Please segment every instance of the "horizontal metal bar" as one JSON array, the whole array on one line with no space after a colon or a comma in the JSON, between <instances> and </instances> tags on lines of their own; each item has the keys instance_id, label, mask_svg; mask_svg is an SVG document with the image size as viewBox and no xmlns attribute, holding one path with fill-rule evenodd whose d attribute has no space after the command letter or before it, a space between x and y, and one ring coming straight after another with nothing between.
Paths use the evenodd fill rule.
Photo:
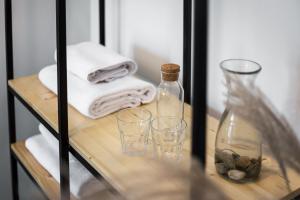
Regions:
<instances>
[{"instance_id":1,"label":"horizontal metal bar","mask_svg":"<svg viewBox=\"0 0 300 200\"><path fill-rule=\"evenodd\" d=\"M58 134L55 129L53 129L51 125L50 126L46 120L42 117L27 103L13 88L9 86L8 88L10 93L14 95L24 106L26 109L30 111L33 115L34 116L38 119L38 121L42 123L58 140Z\"/></svg>"},{"instance_id":2,"label":"horizontal metal bar","mask_svg":"<svg viewBox=\"0 0 300 200\"><path fill-rule=\"evenodd\" d=\"M38 113L21 97L14 89L9 86L9 92L15 96L24 106L28 110L29 110L31 114L39 120L52 134L55 138L59 139L58 134L54 128L46 121L45 121L43 117L41 117L39 113ZM76 159L84 166L95 176L100 180L104 179L103 178L100 174L100 173L95 170L77 151L70 145L69 146L69 150Z\"/></svg>"},{"instance_id":3,"label":"horizontal metal bar","mask_svg":"<svg viewBox=\"0 0 300 200\"><path fill-rule=\"evenodd\" d=\"M84 168L87 168L91 174L92 174L97 178L99 179L97 180L103 180L103 178L96 169L89 164L75 149L71 146L70 146L69 150L75 158L78 158L76 159L86 167Z\"/></svg>"},{"instance_id":4,"label":"horizontal metal bar","mask_svg":"<svg viewBox=\"0 0 300 200\"><path fill-rule=\"evenodd\" d=\"M20 161L18 157L14 152L14 150L13 152L10 146L12 157L13 155L13 160L14 158L16 162L18 162L27 175L31 180L38 188L41 192L45 198L49 199L46 193L45 192L40 186L35 179L23 164L21 160Z\"/></svg>"},{"instance_id":5,"label":"horizontal metal bar","mask_svg":"<svg viewBox=\"0 0 300 200\"><path fill-rule=\"evenodd\" d=\"M296 196L295 198L291 198L295 200L300 200L300 195Z\"/></svg>"}]
</instances>

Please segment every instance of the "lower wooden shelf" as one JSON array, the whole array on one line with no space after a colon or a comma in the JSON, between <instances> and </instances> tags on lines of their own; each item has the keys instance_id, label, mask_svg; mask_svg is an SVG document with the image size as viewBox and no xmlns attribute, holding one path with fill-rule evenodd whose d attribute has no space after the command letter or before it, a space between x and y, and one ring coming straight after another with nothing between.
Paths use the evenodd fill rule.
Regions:
<instances>
[{"instance_id":1,"label":"lower wooden shelf","mask_svg":"<svg viewBox=\"0 0 300 200\"><path fill-rule=\"evenodd\" d=\"M25 142L23 141L19 141L19 142L12 144L11 147L15 157L26 171L30 177L32 177L35 182L37 185L44 193L47 197L49 199L57 200L60 199L60 190L59 183L49 174L47 170L43 168L27 149L25 146ZM108 189L99 192L92 196L86 199L89 200L97 200L95 199L111 200L113 199L118 195L113 193ZM76 200L76 199L72 194L71 197L72 200Z\"/></svg>"},{"instance_id":2,"label":"lower wooden shelf","mask_svg":"<svg viewBox=\"0 0 300 200\"><path fill-rule=\"evenodd\" d=\"M37 161L27 149L25 146L25 141L21 141L11 145L12 150L15 156L20 163L31 176L44 193L49 199L59 199L60 197L60 189L59 184ZM75 199L74 196L73 199Z\"/></svg>"}]
</instances>

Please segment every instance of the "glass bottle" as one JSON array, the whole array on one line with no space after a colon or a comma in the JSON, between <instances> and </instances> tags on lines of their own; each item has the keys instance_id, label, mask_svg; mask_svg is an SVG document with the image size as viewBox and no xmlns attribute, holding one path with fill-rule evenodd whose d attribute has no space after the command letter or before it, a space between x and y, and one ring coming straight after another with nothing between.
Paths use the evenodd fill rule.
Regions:
<instances>
[{"instance_id":1,"label":"glass bottle","mask_svg":"<svg viewBox=\"0 0 300 200\"><path fill-rule=\"evenodd\" d=\"M255 128L246 121L233 112L227 104L224 112L221 117L220 123L218 129L215 144L215 163L216 171L222 176L234 182L246 182L254 180L258 177L261 169L262 143L260 135ZM261 71L261 67L258 63L251 61L239 59L229 59L221 62L220 66L225 76L227 84L227 90L230 91L232 87L231 82L232 78L238 78L248 87L253 87L257 74ZM227 101L229 101L231 97L229 95Z\"/></svg>"},{"instance_id":2,"label":"glass bottle","mask_svg":"<svg viewBox=\"0 0 300 200\"><path fill-rule=\"evenodd\" d=\"M165 64L161 66L161 82L158 87L157 92L156 106L157 108L157 117L176 117L180 119L184 118L183 117L184 109L184 91L182 86L180 82L178 81L180 69L180 66L176 64Z\"/></svg>"}]
</instances>

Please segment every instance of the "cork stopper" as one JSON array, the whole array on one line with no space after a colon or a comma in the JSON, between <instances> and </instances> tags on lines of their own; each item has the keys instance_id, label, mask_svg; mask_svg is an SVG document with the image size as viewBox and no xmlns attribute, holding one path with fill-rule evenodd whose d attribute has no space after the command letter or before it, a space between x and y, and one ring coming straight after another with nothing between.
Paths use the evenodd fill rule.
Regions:
<instances>
[{"instance_id":1,"label":"cork stopper","mask_svg":"<svg viewBox=\"0 0 300 200\"><path fill-rule=\"evenodd\" d=\"M177 81L179 76L180 68L180 66L176 64L170 63L166 64L164 64L161 66L162 78L165 81Z\"/></svg>"}]
</instances>

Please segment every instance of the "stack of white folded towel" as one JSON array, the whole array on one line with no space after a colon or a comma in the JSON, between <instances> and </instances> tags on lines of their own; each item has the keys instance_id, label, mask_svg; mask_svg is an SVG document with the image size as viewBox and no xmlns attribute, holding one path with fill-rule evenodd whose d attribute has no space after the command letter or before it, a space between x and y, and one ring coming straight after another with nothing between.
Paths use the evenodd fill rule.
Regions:
<instances>
[{"instance_id":1,"label":"stack of white folded towel","mask_svg":"<svg viewBox=\"0 0 300 200\"><path fill-rule=\"evenodd\" d=\"M126 58L107 48L101 45L90 42L85 42L75 45L67 46L67 59L68 81L68 102L75 108L84 115L93 119L99 118L119 110L123 108L134 107L150 102L155 98L156 92L154 85L130 75L133 75L137 70L137 66L135 62L130 59ZM55 65L45 67L45 68L40 71L39 76L40 82L57 95L57 66Z\"/></svg>"},{"instance_id":2,"label":"stack of white folded towel","mask_svg":"<svg viewBox=\"0 0 300 200\"><path fill-rule=\"evenodd\" d=\"M137 70L137 66L135 62L116 53L101 45L89 42L85 42L67 47L68 93L68 102L75 108L84 115L93 119L99 118L124 108L135 107L152 101L156 94L156 89L152 84L132 76ZM59 182L60 181L59 160L59 145L58 141L45 127L40 124L39 128L40 134L34 136L27 139L25 143L26 147L40 164ZM84 198L105 189L105 185L98 180L75 158L70 153L69 157L70 177L70 189L73 195L78 198ZM44 68L40 71L39 76L40 82L57 95L57 65L52 65Z\"/></svg>"},{"instance_id":3,"label":"stack of white folded towel","mask_svg":"<svg viewBox=\"0 0 300 200\"><path fill-rule=\"evenodd\" d=\"M40 124L39 126L39 130L41 134L36 135L29 138L24 142L26 147L40 164L53 176L56 181L60 182L59 157L59 146L58 141L44 126ZM70 191L75 197L79 199L83 199L96 193L102 190L106 189L105 185L93 176L75 157L70 154L69 155L70 183Z\"/></svg>"}]
</instances>

